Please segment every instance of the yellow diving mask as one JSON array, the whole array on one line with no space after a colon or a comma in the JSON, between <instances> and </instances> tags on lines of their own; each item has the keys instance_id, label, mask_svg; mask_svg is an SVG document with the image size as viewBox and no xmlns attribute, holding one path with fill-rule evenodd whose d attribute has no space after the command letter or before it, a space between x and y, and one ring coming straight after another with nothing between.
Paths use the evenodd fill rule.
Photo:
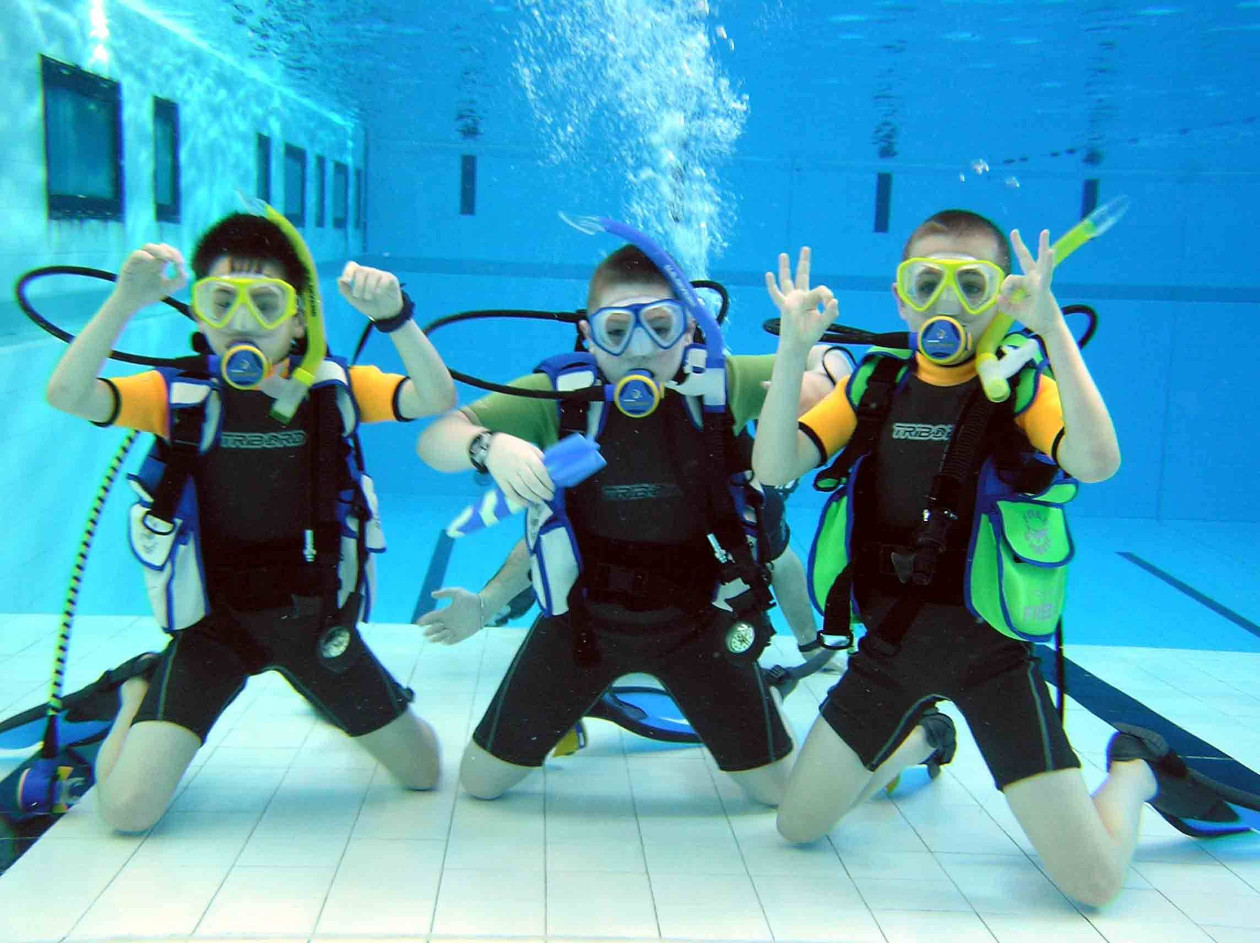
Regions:
<instances>
[{"instance_id":1,"label":"yellow diving mask","mask_svg":"<svg viewBox=\"0 0 1260 943\"><path fill-rule=\"evenodd\" d=\"M997 304L1005 274L995 262L982 259L946 259L917 257L905 260L897 268L896 286L899 297L912 310L921 313L934 306L948 288L955 294L964 311L975 317Z\"/></svg>"},{"instance_id":2,"label":"yellow diving mask","mask_svg":"<svg viewBox=\"0 0 1260 943\"><path fill-rule=\"evenodd\" d=\"M210 276L199 280L192 286L192 309L198 319L213 328L221 329L229 325L240 307L244 307L264 330L274 329L297 313L297 294L292 285L280 279L265 277Z\"/></svg>"}]
</instances>

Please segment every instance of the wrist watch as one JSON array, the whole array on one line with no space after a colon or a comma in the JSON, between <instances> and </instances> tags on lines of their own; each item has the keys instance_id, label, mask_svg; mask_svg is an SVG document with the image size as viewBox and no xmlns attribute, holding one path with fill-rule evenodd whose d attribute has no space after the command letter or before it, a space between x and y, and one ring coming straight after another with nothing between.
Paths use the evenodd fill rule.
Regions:
<instances>
[{"instance_id":1,"label":"wrist watch","mask_svg":"<svg viewBox=\"0 0 1260 943\"><path fill-rule=\"evenodd\" d=\"M475 435L469 443L468 450L468 457L474 469L483 474L488 473L486 462L494 433L484 429Z\"/></svg>"}]
</instances>

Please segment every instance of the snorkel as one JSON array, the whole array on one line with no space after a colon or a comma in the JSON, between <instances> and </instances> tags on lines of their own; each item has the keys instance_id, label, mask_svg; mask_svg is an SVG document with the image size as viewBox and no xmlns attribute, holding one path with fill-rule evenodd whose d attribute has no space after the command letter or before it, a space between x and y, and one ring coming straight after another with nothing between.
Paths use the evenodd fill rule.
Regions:
<instances>
[{"instance_id":1,"label":"snorkel","mask_svg":"<svg viewBox=\"0 0 1260 943\"><path fill-rule=\"evenodd\" d=\"M306 243L286 217L265 201L240 195L250 212L263 216L278 227L295 252L306 274L307 283L300 297L305 318L306 348L304 356L281 387L270 410L271 418L285 424L290 422L315 380L316 371L327 355L327 347L317 269ZM253 388L262 383L270 369L262 352L252 345L240 344L225 352L220 367L226 383L243 388ZM251 380L253 385L244 385Z\"/></svg>"},{"instance_id":2,"label":"snorkel","mask_svg":"<svg viewBox=\"0 0 1260 943\"><path fill-rule=\"evenodd\" d=\"M1014 317L1001 310L983 333L976 346L976 369L985 394L991 402L1002 402L1010 396L1009 378L1014 375L1033 353L1030 348L1023 356L1009 355L998 359L996 350L1014 322ZM1130 198L1122 195L1095 209L1055 242L1052 247L1056 270L1060 263L1087 242L1109 230L1127 211ZM1024 297L1026 293L1021 290L1014 297L1014 301Z\"/></svg>"},{"instance_id":3,"label":"snorkel","mask_svg":"<svg viewBox=\"0 0 1260 943\"><path fill-rule=\"evenodd\" d=\"M632 370L612 388L611 399L624 414L635 417L647 416L653 412L663 396L663 387L682 389L703 397L705 411L723 410L725 406L725 384L721 382L690 383L692 376L698 379L711 370L710 377L724 378L724 351L721 329L716 319L701 300L675 260L658 244L645 234L623 223L604 217L583 216L574 218L562 212L560 216L568 224L588 235L604 232L636 245L658 269L687 313L701 329L704 341L704 361L685 355L683 360L690 377L681 383L656 381L647 371ZM692 345L687 351L698 349L700 345Z\"/></svg>"}]
</instances>

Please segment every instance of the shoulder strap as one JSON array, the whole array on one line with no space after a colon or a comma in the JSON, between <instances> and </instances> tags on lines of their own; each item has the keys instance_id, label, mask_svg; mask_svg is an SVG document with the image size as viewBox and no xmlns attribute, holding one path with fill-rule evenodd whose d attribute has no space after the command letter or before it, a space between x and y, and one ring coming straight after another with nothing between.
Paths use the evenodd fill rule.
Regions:
<instances>
[{"instance_id":1,"label":"shoulder strap","mask_svg":"<svg viewBox=\"0 0 1260 943\"><path fill-rule=\"evenodd\" d=\"M165 468L153 491L152 502L148 515L152 519L168 523L174 522L181 498L201 453L207 415L207 401L213 390L207 382L183 382L183 373L178 370L163 370L168 400L169 434L165 449Z\"/></svg>"},{"instance_id":2,"label":"shoulder strap","mask_svg":"<svg viewBox=\"0 0 1260 943\"><path fill-rule=\"evenodd\" d=\"M876 354L865 358L853 376L860 389L854 389L854 395L859 397L855 405L856 425L853 435L830 466L816 477L814 486L818 490L834 490L849 473L857 459L873 450L892 402L892 396L907 369L908 362L892 355Z\"/></svg>"},{"instance_id":3,"label":"shoulder strap","mask_svg":"<svg viewBox=\"0 0 1260 943\"><path fill-rule=\"evenodd\" d=\"M545 374L551 382L553 389L560 391L585 388L594 385L598 380L598 370L594 357L586 352L576 350L546 358L535 367L534 372ZM573 433L587 434L590 401L571 399L564 399L557 402L559 418L559 435L561 439Z\"/></svg>"},{"instance_id":4,"label":"shoulder strap","mask_svg":"<svg viewBox=\"0 0 1260 943\"><path fill-rule=\"evenodd\" d=\"M306 551L308 560L313 560L318 570L325 617L337 610L341 548L341 530L337 512L338 498L347 468L345 453L347 442L338 397L338 386L332 382L312 389L314 443L310 451L311 469L311 502Z\"/></svg>"}]
</instances>

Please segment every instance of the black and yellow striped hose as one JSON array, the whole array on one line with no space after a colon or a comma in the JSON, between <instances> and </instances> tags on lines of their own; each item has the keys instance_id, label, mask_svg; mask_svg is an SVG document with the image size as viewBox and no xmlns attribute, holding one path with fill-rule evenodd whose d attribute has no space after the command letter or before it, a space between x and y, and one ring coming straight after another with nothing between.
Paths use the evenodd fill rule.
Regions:
<instances>
[{"instance_id":1,"label":"black and yellow striped hose","mask_svg":"<svg viewBox=\"0 0 1260 943\"><path fill-rule=\"evenodd\" d=\"M64 603L56 647L46 723L41 754L46 759L57 755L56 718L60 711L69 640L82 576L103 507L126 457L139 434L137 430L130 430L109 465L95 496L74 561Z\"/></svg>"}]
</instances>

